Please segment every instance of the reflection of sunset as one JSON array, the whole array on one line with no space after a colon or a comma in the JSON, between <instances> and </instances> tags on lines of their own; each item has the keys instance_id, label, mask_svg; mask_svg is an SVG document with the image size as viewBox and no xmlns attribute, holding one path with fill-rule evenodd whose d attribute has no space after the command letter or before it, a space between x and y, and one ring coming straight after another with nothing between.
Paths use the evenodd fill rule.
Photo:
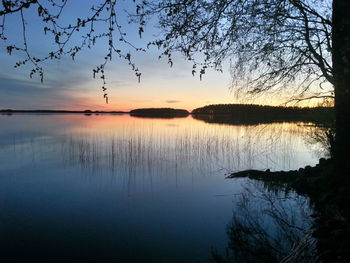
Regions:
<instances>
[{"instance_id":1,"label":"reflection of sunset","mask_svg":"<svg viewBox=\"0 0 350 263\"><path fill-rule=\"evenodd\" d=\"M113 144L113 155L120 157L119 161L129 155L138 152L138 156L133 156L133 160L139 157L139 163L159 158L165 158L170 162L182 160L183 164L189 162L189 166L198 167L202 166L201 161L208 165L221 166L231 170L236 170L245 168L272 169L290 169L306 165L315 161L306 145L303 138L308 137L308 129L301 125L294 123L283 123L252 125L248 126L240 125L216 124L209 124L191 117L166 119L131 117L127 114L92 114L88 116L83 114L56 114L52 115L29 115L14 115L10 117L1 117L9 123L3 132L9 129L30 130L34 134L38 134L38 141L43 136L57 136L65 138L60 148L69 150L70 154L83 149L86 155L94 154L91 149L99 149L100 153L95 153L101 160L105 161L110 159L109 155ZM8 139L20 141L22 136L16 135L15 139ZM22 119L28 120L23 128L24 123Z\"/></svg>"},{"instance_id":2,"label":"reflection of sunset","mask_svg":"<svg viewBox=\"0 0 350 263\"><path fill-rule=\"evenodd\" d=\"M180 220L181 227L185 225L194 230L192 236L204 241L208 249L214 240L210 231L208 238L203 238L203 228L218 233L217 240L225 240L226 223L232 215L232 197L249 185L243 180L231 180L225 179L228 173L245 169L258 169L285 170L296 169L307 164L315 164L317 159L304 139L310 131L306 127L296 124L233 125L223 124L210 124L192 117L168 119L131 117L127 114L94 114L90 115L78 114L24 114L0 115L1 127L0 131L1 189L0 193L2 199L7 196L21 205L19 211L16 206L6 214L11 214L9 235L13 235L13 222L20 222L22 226L29 213L32 218L26 227L33 230L32 221L38 222L35 234L42 228L42 218L46 219L50 227L84 237L83 241L75 237L74 242L86 242L86 228L81 225L87 223L86 227L92 227L103 238L112 232L115 239L107 239L118 246L120 240L124 241L131 237L128 242L135 245L132 236L141 236L149 240L150 234L138 231L146 226L158 228L161 223L166 230ZM184 235L184 239L180 243L190 250L195 242ZM159 239L155 238L157 252L164 240L162 232ZM174 232L166 233L170 240L180 232L169 228ZM2 211L8 209L7 202L3 202ZM197 230L197 225L202 219L203 227ZM314 149L319 148L317 143L311 142ZM311 132L316 135L317 127ZM104 241L97 240L99 245Z\"/></svg>"}]
</instances>

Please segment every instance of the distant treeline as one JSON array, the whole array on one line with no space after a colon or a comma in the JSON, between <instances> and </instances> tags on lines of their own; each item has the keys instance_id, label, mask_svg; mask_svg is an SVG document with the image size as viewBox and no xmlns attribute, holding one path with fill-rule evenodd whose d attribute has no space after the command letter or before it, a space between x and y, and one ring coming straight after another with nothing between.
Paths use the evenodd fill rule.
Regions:
<instances>
[{"instance_id":1,"label":"distant treeline","mask_svg":"<svg viewBox=\"0 0 350 263\"><path fill-rule=\"evenodd\" d=\"M142 108L140 109L135 109L130 111L130 115L132 116L143 117L165 118L184 117L188 116L190 113L186 110L182 109L164 108Z\"/></svg>"},{"instance_id":2,"label":"distant treeline","mask_svg":"<svg viewBox=\"0 0 350 263\"><path fill-rule=\"evenodd\" d=\"M117 111L98 111L86 110L82 111L74 110L20 110L6 109L2 109L1 111L0 109L0 113L4 114L21 113L26 113L45 114L76 114L76 113L89 115L94 114L116 114L125 113L127 112Z\"/></svg>"},{"instance_id":3,"label":"distant treeline","mask_svg":"<svg viewBox=\"0 0 350 263\"><path fill-rule=\"evenodd\" d=\"M193 117L207 122L249 124L253 124L273 122L296 121L305 121L327 123L333 122L334 118L334 108L328 107L294 107L272 106L248 104L218 104L216 105L210 105L195 109L192 112Z\"/></svg>"}]
</instances>

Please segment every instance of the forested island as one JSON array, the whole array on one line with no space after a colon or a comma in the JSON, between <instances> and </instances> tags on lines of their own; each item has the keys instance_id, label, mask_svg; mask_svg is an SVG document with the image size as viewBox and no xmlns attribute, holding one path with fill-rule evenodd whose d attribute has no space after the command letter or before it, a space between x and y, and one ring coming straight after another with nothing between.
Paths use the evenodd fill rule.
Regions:
<instances>
[{"instance_id":1,"label":"forested island","mask_svg":"<svg viewBox=\"0 0 350 263\"><path fill-rule=\"evenodd\" d=\"M130 111L130 115L133 116L140 117L144 117L163 118L169 118L182 117L186 117L190 114L187 110L183 109L163 108L141 108L139 109L135 109Z\"/></svg>"},{"instance_id":2,"label":"forested island","mask_svg":"<svg viewBox=\"0 0 350 263\"><path fill-rule=\"evenodd\" d=\"M328 107L294 107L272 106L248 104L217 104L215 105L209 105L195 109L191 112L194 118L210 123L220 123L243 124L254 124L263 123L297 121L324 123L332 123L335 117L334 108Z\"/></svg>"},{"instance_id":3,"label":"forested island","mask_svg":"<svg viewBox=\"0 0 350 263\"><path fill-rule=\"evenodd\" d=\"M244 124L253 124L279 122L294 122L299 121L331 124L334 119L334 108L328 107L290 107L274 106L247 104L215 104L194 109L191 113L184 109L162 108L143 108L131 110L130 112L126 111L72 110L27 110L1 109L0 114L10 115L13 114L24 114L28 113L39 114L83 114L87 115L98 114L129 114L136 117L163 118L171 118L186 117L190 115L190 114L196 119L211 123Z\"/></svg>"}]
</instances>

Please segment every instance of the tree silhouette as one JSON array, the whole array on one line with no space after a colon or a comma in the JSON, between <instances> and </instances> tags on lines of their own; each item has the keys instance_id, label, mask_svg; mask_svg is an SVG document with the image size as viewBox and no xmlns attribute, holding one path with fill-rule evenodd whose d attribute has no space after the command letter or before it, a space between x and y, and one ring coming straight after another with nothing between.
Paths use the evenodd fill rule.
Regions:
<instances>
[{"instance_id":1,"label":"tree silhouette","mask_svg":"<svg viewBox=\"0 0 350 263\"><path fill-rule=\"evenodd\" d=\"M247 80L240 86L250 93L260 93L270 90L293 89L302 95L315 85L319 85L319 92L314 97L328 98L334 96L336 112L336 158L339 171L350 169L350 142L347 134L350 129L350 40L349 36L350 28L350 19L346 12L350 7L350 2L346 0L323 1L315 0L281 0L205 1L168 0L164 1L143 1L142 12L137 17L141 22L156 16L165 36L151 43L162 48L164 54L171 58L172 52L180 52L193 62L193 73L199 73L201 77L209 66L221 71L223 59L231 58L231 69L234 81ZM333 86L333 90L328 90L324 87L323 83L329 83ZM201 61L197 61L197 53L202 53L205 58Z\"/></svg>"},{"instance_id":2,"label":"tree silhouette","mask_svg":"<svg viewBox=\"0 0 350 263\"><path fill-rule=\"evenodd\" d=\"M142 12L138 17L142 21L146 20L153 16L157 16L164 33L163 38L152 43L164 48L164 54L171 56L171 52L178 51L184 54L188 59L193 60L193 73L205 74L206 68L211 67L220 70L223 60L231 58L232 71L234 80L248 79L244 86L251 92L256 93L266 91L272 88L289 88L294 84L299 84L296 88L302 93L308 90L313 83L317 82L321 85L326 81L334 84L333 77L331 55L332 44L331 37L332 26L330 1L265 0L261 1L250 0L240 1L191 1L172 0L168 1L144 1ZM199 62L195 58L198 51L204 55L204 60ZM332 93L328 91L317 94L323 97L332 97Z\"/></svg>"},{"instance_id":3,"label":"tree silhouette","mask_svg":"<svg viewBox=\"0 0 350 263\"><path fill-rule=\"evenodd\" d=\"M319 89L315 97L334 98L336 111L336 157L338 169L350 170L350 140L347 134L350 129L350 18L347 13L350 7L350 2L346 0L323 1L319 0L219 0L215 1L205 0L192 0L138 1L134 0L135 12L131 17L132 22L138 23L140 37L144 31L146 23L156 16L157 23L163 31L162 37L148 43L158 47L171 65L173 52L180 52L189 60L193 62L193 75L198 74L201 79L209 67L220 70L225 59L230 59L233 80L250 93L259 93L275 89L294 89L300 96L318 84ZM99 39L106 39L109 47L103 63L93 70L94 77L97 73L103 80L104 97L107 99L104 70L106 64L114 54L128 62L139 79L141 74L131 59L131 55L118 48L117 41L125 43L137 50L141 50L128 41L125 33L119 23L116 10L118 6L116 0L101 0L98 5L91 7L91 13L84 17L77 18L74 24L62 25L61 14L69 0L49 0L45 1L33 0L3 0L0 6L0 39L5 41L6 16L15 13L20 13L20 20L23 26L24 47L12 45L7 46L7 51L10 55L14 50L24 52L28 58L16 64L16 67L29 62L34 65L31 75L37 73L43 77L42 62L49 59L60 59L64 54L73 57L85 47L89 48ZM37 9L37 13L45 25L44 30L53 40L58 48L42 58L33 57L28 51L25 30L24 9ZM80 45L69 45L72 38L79 30L83 31ZM105 31L95 30L95 24L102 22L107 26ZM335 88L330 90L325 87L324 83L329 83Z\"/></svg>"},{"instance_id":4,"label":"tree silhouette","mask_svg":"<svg viewBox=\"0 0 350 263\"><path fill-rule=\"evenodd\" d=\"M97 41L102 40L106 41L108 47L102 63L93 69L93 77L99 76L102 80L102 90L107 103L108 103L108 97L106 85L105 67L109 60L114 56L124 59L128 63L138 79L140 80L141 74L139 70L132 61L131 54L118 47L123 43L134 50L139 51L145 50L134 46L127 38L127 34L120 25L117 14L118 1L114 0L95 1L98 3L90 7L90 12L87 13L85 17L74 17L70 20L75 22L69 23L62 18L62 14L68 3L73 1L65 0L2 0L0 7L0 41L8 43L13 39L8 39L5 28L9 26L6 19L10 15L16 14L17 23L21 25L22 33L22 45L16 44L7 44L6 49L9 56L15 51L25 53L25 58L15 64L15 68L29 63L33 66L30 75L31 79L35 74L39 75L41 81L43 81L44 75L43 63L48 60L60 59L64 56L69 56L74 60L75 56L85 48L90 48L95 45ZM55 47L47 55L42 57L34 56L28 48L27 25L26 16L30 13L36 13L42 23L42 29L47 38L51 39Z\"/></svg>"}]
</instances>

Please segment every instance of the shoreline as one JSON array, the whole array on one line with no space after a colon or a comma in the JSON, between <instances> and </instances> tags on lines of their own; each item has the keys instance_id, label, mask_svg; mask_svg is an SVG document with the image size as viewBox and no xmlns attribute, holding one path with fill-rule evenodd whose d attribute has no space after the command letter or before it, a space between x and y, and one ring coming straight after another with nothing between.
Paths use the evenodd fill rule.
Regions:
<instances>
[{"instance_id":1,"label":"shoreline","mask_svg":"<svg viewBox=\"0 0 350 263\"><path fill-rule=\"evenodd\" d=\"M297 170L286 171L254 170L246 170L232 173L226 177L227 179L246 178L259 181L268 187L270 185L275 185L282 189L289 190L293 190L298 194L308 197L314 209L314 214L311 215L314 219L312 230L312 237L317 239L317 247L318 255L323 262L348 262L350 255L349 250L347 247L350 242L350 210L347 205L350 201L350 180L340 181L335 173L334 160L330 159L321 158L316 166L306 166Z\"/></svg>"}]
</instances>

